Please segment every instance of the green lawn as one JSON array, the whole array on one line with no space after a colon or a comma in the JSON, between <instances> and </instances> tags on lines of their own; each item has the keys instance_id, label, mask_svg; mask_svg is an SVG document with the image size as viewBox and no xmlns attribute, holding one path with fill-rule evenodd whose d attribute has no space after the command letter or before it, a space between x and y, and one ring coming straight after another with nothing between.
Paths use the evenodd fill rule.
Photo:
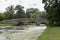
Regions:
<instances>
[{"instance_id":1,"label":"green lawn","mask_svg":"<svg viewBox=\"0 0 60 40\"><path fill-rule=\"evenodd\" d=\"M48 27L42 34L38 39L39 40L60 40L60 27Z\"/></svg>"}]
</instances>

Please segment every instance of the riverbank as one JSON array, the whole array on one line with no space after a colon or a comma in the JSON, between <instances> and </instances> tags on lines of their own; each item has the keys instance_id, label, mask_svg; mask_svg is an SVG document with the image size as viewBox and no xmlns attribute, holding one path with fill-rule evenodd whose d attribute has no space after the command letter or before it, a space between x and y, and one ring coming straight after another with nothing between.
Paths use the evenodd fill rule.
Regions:
<instances>
[{"instance_id":1,"label":"riverbank","mask_svg":"<svg viewBox=\"0 0 60 40\"><path fill-rule=\"evenodd\" d=\"M0 28L2 26L12 26L12 24L0 24Z\"/></svg>"},{"instance_id":2,"label":"riverbank","mask_svg":"<svg viewBox=\"0 0 60 40\"><path fill-rule=\"evenodd\" d=\"M60 40L60 27L48 27L42 34L38 39L39 40Z\"/></svg>"}]
</instances>

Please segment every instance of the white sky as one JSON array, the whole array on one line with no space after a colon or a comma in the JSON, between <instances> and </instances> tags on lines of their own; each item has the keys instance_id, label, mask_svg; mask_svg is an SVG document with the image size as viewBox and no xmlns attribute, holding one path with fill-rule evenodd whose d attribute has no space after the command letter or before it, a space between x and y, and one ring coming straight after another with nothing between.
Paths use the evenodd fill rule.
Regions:
<instances>
[{"instance_id":1,"label":"white sky","mask_svg":"<svg viewBox=\"0 0 60 40\"><path fill-rule=\"evenodd\" d=\"M17 6L15 5L19 4L21 5L24 6L25 9L24 10L28 9L26 8L37 8L41 11L44 11L44 4L42 4L42 0L0 0L0 12L4 12L6 10L4 9L11 5Z\"/></svg>"}]
</instances>

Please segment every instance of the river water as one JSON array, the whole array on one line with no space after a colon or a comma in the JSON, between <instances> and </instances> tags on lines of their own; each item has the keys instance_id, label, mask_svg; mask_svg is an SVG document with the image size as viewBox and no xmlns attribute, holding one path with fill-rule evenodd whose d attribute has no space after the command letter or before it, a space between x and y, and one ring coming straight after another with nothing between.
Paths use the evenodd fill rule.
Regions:
<instances>
[{"instance_id":1,"label":"river water","mask_svg":"<svg viewBox=\"0 0 60 40\"><path fill-rule=\"evenodd\" d=\"M0 34L0 40L37 40L38 38L46 28L46 26L33 26L35 27L31 26L30 27L25 29L26 30L9 30L6 32L5 33L2 29L3 33Z\"/></svg>"}]
</instances>

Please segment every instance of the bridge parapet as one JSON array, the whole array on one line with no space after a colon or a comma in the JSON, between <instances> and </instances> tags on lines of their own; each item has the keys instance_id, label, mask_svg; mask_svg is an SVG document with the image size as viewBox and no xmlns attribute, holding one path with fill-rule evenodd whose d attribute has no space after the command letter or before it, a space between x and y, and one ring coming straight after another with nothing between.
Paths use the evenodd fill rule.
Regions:
<instances>
[{"instance_id":1,"label":"bridge parapet","mask_svg":"<svg viewBox=\"0 0 60 40\"><path fill-rule=\"evenodd\" d=\"M32 21L38 24L43 23L47 23L47 20L42 18L21 18L17 19L14 19L4 20L0 22L6 24L11 24L15 25L19 23L20 22L28 23L28 22Z\"/></svg>"}]
</instances>

